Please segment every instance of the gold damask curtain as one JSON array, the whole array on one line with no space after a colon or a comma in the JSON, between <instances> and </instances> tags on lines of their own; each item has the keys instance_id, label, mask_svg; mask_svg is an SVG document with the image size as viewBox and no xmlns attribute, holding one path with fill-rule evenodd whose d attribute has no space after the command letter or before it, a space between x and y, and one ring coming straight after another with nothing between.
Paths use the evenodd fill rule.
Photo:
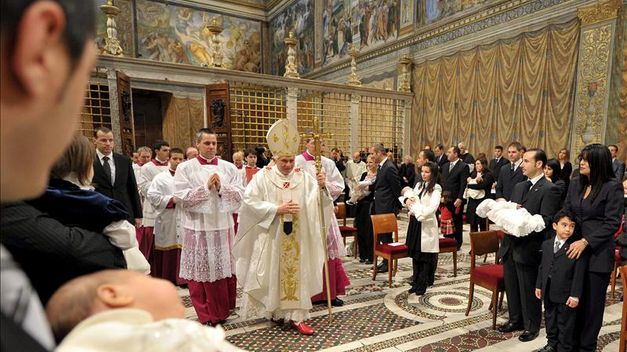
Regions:
<instances>
[{"instance_id":1,"label":"gold damask curtain","mask_svg":"<svg viewBox=\"0 0 627 352\"><path fill-rule=\"evenodd\" d=\"M511 141L518 140L528 147L539 147L545 150L549 158L568 145L570 131L579 35L579 24L576 19L565 24L551 25L537 32L525 33L512 39L502 40L414 66L414 97L411 126L411 146L413 156L427 143L450 145L462 141L475 156L482 151L491 157L494 145L500 144L505 147Z\"/></svg>"},{"instance_id":2,"label":"gold damask curtain","mask_svg":"<svg viewBox=\"0 0 627 352\"><path fill-rule=\"evenodd\" d=\"M189 146L195 145L195 134L200 128L204 127L203 102L201 98L196 99L188 97L182 97L172 96L166 110L163 121L162 130L164 139L168 141L172 147L178 147L184 149Z\"/></svg>"}]
</instances>

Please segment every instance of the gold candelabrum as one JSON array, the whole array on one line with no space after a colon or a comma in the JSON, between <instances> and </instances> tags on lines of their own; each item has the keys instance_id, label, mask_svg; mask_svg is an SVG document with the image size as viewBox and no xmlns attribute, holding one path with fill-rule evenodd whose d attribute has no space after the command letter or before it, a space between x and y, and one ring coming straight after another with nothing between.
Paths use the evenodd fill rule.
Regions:
<instances>
[{"instance_id":1,"label":"gold candelabrum","mask_svg":"<svg viewBox=\"0 0 627 352\"><path fill-rule=\"evenodd\" d=\"M223 61L223 55L221 51L219 36L222 32L224 30L223 26L216 16L211 21L207 26L208 31L212 34L211 38L212 56L212 66L218 68L223 66L222 59Z\"/></svg>"},{"instance_id":2,"label":"gold candelabrum","mask_svg":"<svg viewBox=\"0 0 627 352\"><path fill-rule=\"evenodd\" d=\"M296 52L295 48L297 42L293 32L290 31L287 38L283 41L288 47L287 61L286 61L284 77L293 78L300 78L297 68L296 61Z\"/></svg>"},{"instance_id":3,"label":"gold candelabrum","mask_svg":"<svg viewBox=\"0 0 627 352\"><path fill-rule=\"evenodd\" d=\"M101 5L99 8L107 18L106 27L107 25L106 32L104 38L104 46L102 50L101 49L101 54L121 57L125 55L123 55L123 50L120 44L119 40L117 36L117 24L115 19L120 12L119 8L113 4L113 0L108 0L107 4Z\"/></svg>"},{"instance_id":4,"label":"gold candelabrum","mask_svg":"<svg viewBox=\"0 0 627 352\"><path fill-rule=\"evenodd\" d=\"M399 63L401 67L401 78L398 90L404 92L411 92L409 72L412 61L408 55L404 55L400 58Z\"/></svg>"},{"instance_id":5,"label":"gold candelabrum","mask_svg":"<svg viewBox=\"0 0 627 352\"><path fill-rule=\"evenodd\" d=\"M361 86L361 81L359 75L357 74L357 70L356 57L358 53L358 52L354 45L352 43L349 45L348 54L350 55L351 59L351 72L347 83L348 85L357 86Z\"/></svg>"}]
</instances>

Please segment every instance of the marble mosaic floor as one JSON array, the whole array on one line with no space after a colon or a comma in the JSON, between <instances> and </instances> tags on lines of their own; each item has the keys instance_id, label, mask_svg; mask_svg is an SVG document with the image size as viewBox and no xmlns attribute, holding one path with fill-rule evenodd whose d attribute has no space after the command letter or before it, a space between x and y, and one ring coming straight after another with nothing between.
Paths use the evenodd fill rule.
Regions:
<instances>
[{"instance_id":1,"label":"marble mosaic floor","mask_svg":"<svg viewBox=\"0 0 627 352\"><path fill-rule=\"evenodd\" d=\"M315 306L310 323L316 330L316 334L310 337L300 336L293 330L284 328L264 319L242 320L234 313L224 326L229 341L242 348L252 351L427 351L485 352L522 351L529 352L542 347L546 342L544 330L535 341L524 343L517 341L518 333L503 334L491 329L491 314L488 310L491 293L483 288L476 288L470 315L465 317L468 294L469 245L466 227L464 245L458 255L458 277L453 276L451 253L440 255L435 284L424 296L408 295L407 280L411 274L411 261L405 258L399 261L399 270L390 289L387 285L387 275L379 274L374 282L371 277L371 267L362 264L350 257L344 258L344 266L351 280L344 306L333 310L333 319L329 323L325 306ZM622 288L618 288L617 300L608 299L597 351L618 351L618 343L622 304L618 299L622 293ZM187 308L186 312L188 319L197 319L186 289L178 289ZM402 214L399 224L400 238L404 241L407 218ZM505 301L497 319L497 324L504 322L507 316Z\"/></svg>"}]
</instances>

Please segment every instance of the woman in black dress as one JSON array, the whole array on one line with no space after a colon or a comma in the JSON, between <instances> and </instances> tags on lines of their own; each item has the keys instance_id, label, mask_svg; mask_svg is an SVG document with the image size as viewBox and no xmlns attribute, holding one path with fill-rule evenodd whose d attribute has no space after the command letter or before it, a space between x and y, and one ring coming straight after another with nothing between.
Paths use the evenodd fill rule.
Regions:
<instances>
[{"instance_id":1,"label":"woman in black dress","mask_svg":"<svg viewBox=\"0 0 627 352\"><path fill-rule=\"evenodd\" d=\"M575 233L580 239L572 243L567 252L570 258L578 258L583 251L590 251L590 258L584 282L584 289L578 309L578 316L576 332L579 339L576 343L581 351L595 351L598 337L603 321L606 293L614 263L615 253L615 244L613 236L618 230L624 209L622 185L615 178L612 168L612 161L610 153L606 146L599 144L592 144L585 147L582 151L579 166L580 176L572 181L565 200L564 209L575 214L576 226Z\"/></svg>"},{"instance_id":2,"label":"woman in black dress","mask_svg":"<svg viewBox=\"0 0 627 352\"><path fill-rule=\"evenodd\" d=\"M373 242L372 223L370 217L372 204L374 197L374 193L369 193L368 191L367 184L373 184L376 178L378 165L374 160L374 156L370 155L367 158L367 171L362 174L360 179L359 190L363 196L356 204L356 213L354 223L354 225L357 229L358 243L360 262L371 265L373 258Z\"/></svg>"},{"instance_id":3,"label":"woman in black dress","mask_svg":"<svg viewBox=\"0 0 627 352\"><path fill-rule=\"evenodd\" d=\"M476 209L481 202L489 197L494 181L494 177L487 165L487 160L484 158L480 158L475 161L475 166L468 180L467 188L476 191L483 191L482 195L478 192L467 192L467 194L476 193L468 197L468 203L466 211L468 224L470 224L470 231L475 232L479 230L483 231L487 231L487 224L486 220L476 215Z\"/></svg>"}]
</instances>

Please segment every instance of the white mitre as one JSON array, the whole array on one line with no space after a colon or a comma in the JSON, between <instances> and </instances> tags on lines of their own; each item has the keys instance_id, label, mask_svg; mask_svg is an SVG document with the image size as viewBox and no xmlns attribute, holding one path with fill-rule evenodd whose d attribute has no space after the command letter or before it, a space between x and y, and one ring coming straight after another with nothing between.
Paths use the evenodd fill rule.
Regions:
<instances>
[{"instance_id":1,"label":"white mitre","mask_svg":"<svg viewBox=\"0 0 627 352\"><path fill-rule=\"evenodd\" d=\"M269 129L266 137L269 148L275 157L293 156L299 153L300 143L300 136L296 127L287 119L278 119Z\"/></svg>"}]
</instances>

